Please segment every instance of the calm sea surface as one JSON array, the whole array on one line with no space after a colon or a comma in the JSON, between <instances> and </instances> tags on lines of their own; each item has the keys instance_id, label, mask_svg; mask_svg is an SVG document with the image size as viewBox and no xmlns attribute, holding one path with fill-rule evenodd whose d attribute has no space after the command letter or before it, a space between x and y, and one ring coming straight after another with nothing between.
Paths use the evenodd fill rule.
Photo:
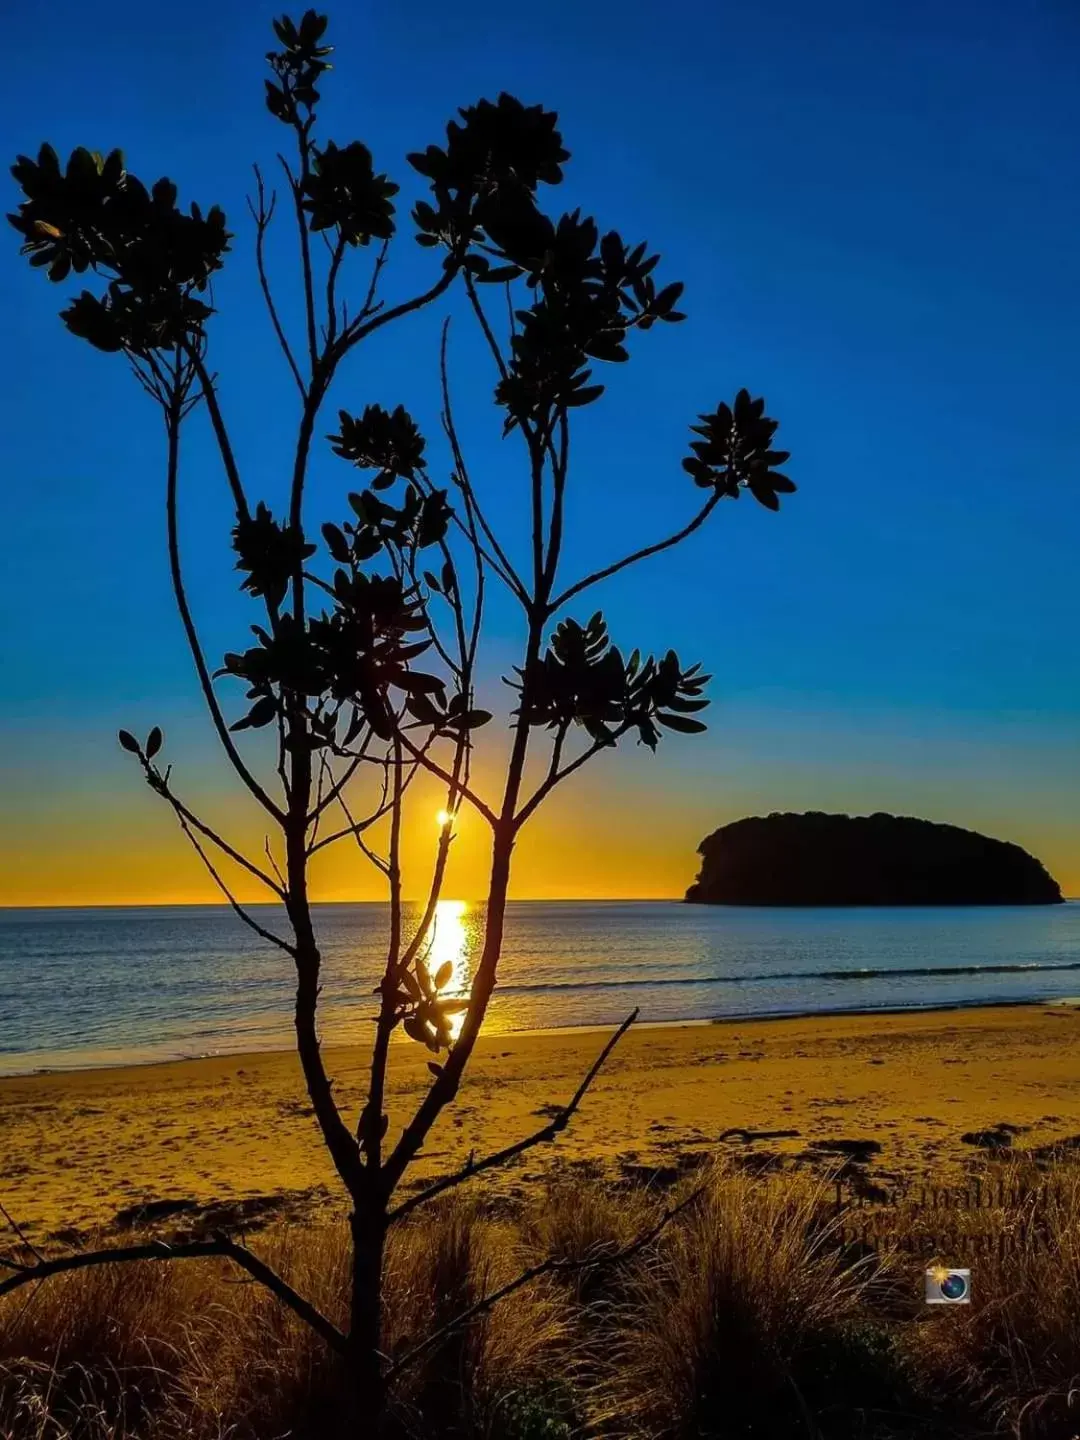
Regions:
<instances>
[{"instance_id":1,"label":"calm sea surface","mask_svg":"<svg viewBox=\"0 0 1080 1440\"><path fill-rule=\"evenodd\" d=\"M687 906L677 902L519 902L510 905L499 987L488 1016L491 1031L616 1023L637 1005L644 1021L1056 999L1080 995L1080 903L1028 908L789 910ZM288 1045L293 985L289 957L254 937L226 907L0 910L0 1072L185 1056ZM366 1037L387 917L383 906L359 904L316 907L325 960L322 1035L331 1043ZM453 961L455 988L465 987L482 929L483 909L447 900L441 906L430 964ZM283 920L274 907L252 907L270 929Z\"/></svg>"}]
</instances>

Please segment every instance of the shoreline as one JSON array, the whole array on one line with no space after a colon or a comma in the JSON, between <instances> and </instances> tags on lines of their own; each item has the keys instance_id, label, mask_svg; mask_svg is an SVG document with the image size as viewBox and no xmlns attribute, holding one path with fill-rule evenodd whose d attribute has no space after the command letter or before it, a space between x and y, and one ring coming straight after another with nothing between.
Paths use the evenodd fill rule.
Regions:
<instances>
[{"instance_id":1,"label":"shoreline","mask_svg":"<svg viewBox=\"0 0 1080 1440\"><path fill-rule=\"evenodd\" d=\"M472 1192L514 1202L553 1182L574 1184L591 1177L623 1183L649 1183L720 1154L753 1167L828 1166L857 1153L862 1176L891 1190L901 1181L963 1182L990 1155L1063 1155L1080 1150L1080 1099L1075 1059L1080 1039L1080 1005L1047 1003L634 1026L612 1052L564 1134L489 1173ZM223 1226L337 1220L345 1200L313 1119L296 1053L282 1050L0 1078L0 1201L36 1241L125 1232L142 1205ZM573 1095L604 1046L598 1029L481 1035L456 1101L443 1114L408 1176L407 1189L460 1168L471 1154L495 1153L531 1134ZM393 1047L387 1091L390 1134L396 1136L430 1086L427 1051L404 1041ZM352 1127L366 1096L370 1047L329 1045L322 1052L342 1114Z\"/></svg>"},{"instance_id":2,"label":"shoreline","mask_svg":"<svg viewBox=\"0 0 1080 1440\"><path fill-rule=\"evenodd\" d=\"M1080 995L1047 998L995 999L980 1001L957 1001L900 1006L840 1007L659 1020L636 1020L633 1026L634 1032L731 1025L743 1023L764 1024L785 1021L806 1021L847 1017L883 1017L1047 1006L1080 1007ZM289 1056L296 1052L283 1038L283 1043L150 1055L140 1059L136 1050L123 1059L123 1053L111 1050L38 1051L38 1055L102 1056L107 1058L6 1068L5 1056L0 1050L0 1087L5 1080L54 1075L77 1075L236 1059L254 1056ZM485 1040L515 1040L537 1036L570 1036L609 1033L618 1028L619 1020L606 1023L526 1028L485 1033ZM340 1042L322 1042L323 1053L357 1047Z\"/></svg>"}]
</instances>

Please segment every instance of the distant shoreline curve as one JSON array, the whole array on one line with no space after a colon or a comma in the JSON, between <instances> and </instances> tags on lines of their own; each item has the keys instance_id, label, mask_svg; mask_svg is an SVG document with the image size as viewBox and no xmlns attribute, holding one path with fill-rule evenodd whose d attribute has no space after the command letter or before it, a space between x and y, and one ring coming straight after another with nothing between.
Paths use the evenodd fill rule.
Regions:
<instances>
[{"instance_id":1,"label":"distant shoreline curve","mask_svg":"<svg viewBox=\"0 0 1080 1440\"><path fill-rule=\"evenodd\" d=\"M636 1022L635 1031L747 1024L756 1025L782 1021L956 1013L998 1009L1016 1009L1080 1007L1080 995L1067 997L988 1000L874 1007L844 1007ZM0 1057L0 1087L5 1081L40 1076L137 1069L169 1065L196 1064L210 1060L227 1060L253 1055L265 1056L294 1054L292 1047L279 1044L161 1055L113 1059L115 1052L100 1052L108 1057L98 1062L83 1059L73 1064L30 1065L6 1070ZM617 1023L525 1028L481 1033L482 1041L508 1041L533 1036L551 1036L613 1032ZM331 1042L322 1045L324 1055L361 1047ZM70 1052L81 1057L92 1052Z\"/></svg>"}]
</instances>

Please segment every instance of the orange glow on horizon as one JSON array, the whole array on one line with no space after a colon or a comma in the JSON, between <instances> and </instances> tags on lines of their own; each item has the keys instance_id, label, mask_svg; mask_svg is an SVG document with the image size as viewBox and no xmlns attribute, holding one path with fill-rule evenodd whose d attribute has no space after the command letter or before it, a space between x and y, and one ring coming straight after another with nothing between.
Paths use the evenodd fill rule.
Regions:
<instances>
[{"instance_id":1,"label":"orange glow on horizon","mask_svg":"<svg viewBox=\"0 0 1080 1440\"><path fill-rule=\"evenodd\" d=\"M740 816L782 808L823 808L817 793L790 783L790 801L780 807L752 781L739 790L719 779L669 773L664 782L612 765L603 775L558 791L523 830L514 854L510 894L515 899L680 899L698 871L697 844L715 827ZM0 906L223 904L225 900L164 808L143 788L73 794L53 805L32 795L9 816L0 834ZM1080 857L1074 828L1041 805L1034 817L1017 808L988 819L942 797L928 818L946 818L1019 843L1044 862L1067 896L1080 897ZM381 901L386 898L385 880L347 840L319 853L312 863L310 893L315 902ZM481 901L487 894L491 861L491 831L466 801L452 818L453 836L443 894ZM402 845L404 895L415 900L426 896L444 815L439 813L440 787L420 789L406 815ZM229 793L211 792L208 806L192 795L196 807L246 854L264 864L265 827L253 808ZM257 882L227 861L221 869L240 901L250 904L273 899ZM859 789L875 795L874 803L861 809L904 809L886 794L879 802L869 780L860 780ZM472 783L486 799L497 792L496 777L479 774ZM860 814L858 794L839 794L832 808Z\"/></svg>"}]
</instances>

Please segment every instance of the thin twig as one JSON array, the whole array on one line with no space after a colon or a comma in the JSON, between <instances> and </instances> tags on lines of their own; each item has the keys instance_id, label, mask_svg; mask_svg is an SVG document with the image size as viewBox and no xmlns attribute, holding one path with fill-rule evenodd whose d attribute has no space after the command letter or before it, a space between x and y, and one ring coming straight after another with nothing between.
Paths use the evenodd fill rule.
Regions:
<instances>
[{"instance_id":1,"label":"thin twig","mask_svg":"<svg viewBox=\"0 0 1080 1440\"><path fill-rule=\"evenodd\" d=\"M332 344L337 332L338 322L336 292L338 273L345 253L346 243L343 235L339 232L337 241L331 248L331 257L327 275L326 290L327 321L324 331L324 343L328 346Z\"/></svg>"},{"instance_id":2,"label":"thin twig","mask_svg":"<svg viewBox=\"0 0 1080 1440\"><path fill-rule=\"evenodd\" d=\"M478 1174L501 1165L539 1144L554 1141L569 1123L609 1055L638 1017L639 1011L636 1007L608 1041L569 1102L544 1126L529 1136L479 1161L470 1160L462 1169L436 1182L405 1201L389 1214L388 1220L392 1223L403 1218L419 1206Z\"/></svg>"},{"instance_id":3,"label":"thin twig","mask_svg":"<svg viewBox=\"0 0 1080 1440\"><path fill-rule=\"evenodd\" d=\"M491 352L502 379L507 380L508 368L484 310L471 275L466 271L464 277L465 288L472 308L476 316L485 340Z\"/></svg>"},{"instance_id":4,"label":"thin twig","mask_svg":"<svg viewBox=\"0 0 1080 1440\"><path fill-rule=\"evenodd\" d=\"M166 425L168 444L166 511L170 570L174 594L206 704L222 745L238 776L263 807L281 824L284 819L283 813L251 773L240 756L215 695L211 678L187 599L180 560L177 509L179 458L181 393L174 394ZM200 361L192 360L209 404L213 394L212 385ZM223 450L223 456L231 456L231 450Z\"/></svg>"},{"instance_id":5,"label":"thin twig","mask_svg":"<svg viewBox=\"0 0 1080 1440\"><path fill-rule=\"evenodd\" d=\"M277 197L272 191L267 205L265 195L265 188L259 165L253 167L257 183L258 205L257 210L248 196L248 207L256 225L256 251L257 271L265 303L279 344L297 385L302 401L306 399L306 387L280 319L272 293L265 265L265 236L273 217Z\"/></svg>"},{"instance_id":6,"label":"thin twig","mask_svg":"<svg viewBox=\"0 0 1080 1440\"><path fill-rule=\"evenodd\" d=\"M269 876L198 817L176 796L169 784L168 775L146 761L144 765L148 781L155 792L165 798L181 821L186 821L238 865L257 879L283 901L285 897L284 887L275 883Z\"/></svg>"},{"instance_id":7,"label":"thin twig","mask_svg":"<svg viewBox=\"0 0 1080 1440\"><path fill-rule=\"evenodd\" d=\"M678 532L662 541L645 547L604 568L585 577L568 588L548 604L548 613L552 614L563 606L572 598L587 588L646 558L662 552L681 542L701 527L723 495L716 490L695 517Z\"/></svg>"},{"instance_id":8,"label":"thin twig","mask_svg":"<svg viewBox=\"0 0 1080 1440\"><path fill-rule=\"evenodd\" d=\"M177 811L181 828L200 857L206 869L237 916L255 933L268 942L273 944L295 958L297 948L258 923L236 899L203 848L185 817Z\"/></svg>"},{"instance_id":9,"label":"thin twig","mask_svg":"<svg viewBox=\"0 0 1080 1440\"><path fill-rule=\"evenodd\" d=\"M524 806L515 814L514 821L515 828L521 828L551 791L565 779L602 751L610 749L632 726L632 722L628 722L613 732L610 740L596 741L573 761L560 769L550 768L547 776ZM558 752L561 756L561 748L557 743ZM553 750L553 760L558 758Z\"/></svg>"},{"instance_id":10,"label":"thin twig","mask_svg":"<svg viewBox=\"0 0 1080 1440\"><path fill-rule=\"evenodd\" d=\"M276 875L281 887L283 895L286 893L286 882L279 865L272 852L270 844L269 835L264 838L264 849L268 859Z\"/></svg>"},{"instance_id":11,"label":"thin twig","mask_svg":"<svg viewBox=\"0 0 1080 1440\"><path fill-rule=\"evenodd\" d=\"M357 752L336 751L339 756L348 755L351 761L344 774L335 780L319 802L318 808L308 815L307 820L309 825L319 817L334 801L353 777L362 763L381 763L378 757L368 756L366 752L374 737L374 732L369 728Z\"/></svg>"},{"instance_id":12,"label":"thin twig","mask_svg":"<svg viewBox=\"0 0 1080 1440\"><path fill-rule=\"evenodd\" d=\"M355 821L342 792L338 793L337 800L349 823L347 827L319 841L309 851L309 857L318 850L351 835L356 840L358 847L368 860L386 876L389 868L386 862L370 848L362 838L362 832L387 812L386 787L384 783L383 799L375 815L359 822ZM323 759L323 767L328 763Z\"/></svg>"},{"instance_id":13,"label":"thin twig","mask_svg":"<svg viewBox=\"0 0 1080 1440\"><path fill-rule=\"evenodd\" d=\"M425 751L415 746L411 740L403 734L401 738L404 748L430 772L448 784L455 783L450 773L431 759ZM456 788L490 824L494 828L498 823L494 812L473 790L462 783L458 783Z\"/></svg>"},{"instance_id":14,"label":"thin twig","mask_svg":"<svg viewBox=\"0 0 1080 1440\"><path fill-rule=\"evenodd\" d=\"M311 259L307 217L303 208L303 187L309 175L309 141L302 125L294 124L297 136L300 165L300 176L294 176L292 169L283 155L277 157L287 177L294 204L300 248L303 283L304 302L309 358L313 379L319 362L315 309L313 269Z\"/></svg>"},{"instance_id":15,"label":"thin twig","mask_svg":"<svg viewBox=\"0 0 1080 1440\"><path fill-rule=\"evenodd\" d=\"M425 306L441 296L449 287L457 273L456 266L444 271L438 282L423 294L389 309L380 311L370 318L356 317L340 334L332 347L328 349L325 357L328 364L335 366L354 345L371 333L385 325Z\"/></svg>"},{"instance_id":16,"label":"thin twig","mask_svg":"<svg viewBox=\"0 0 1080 1440\"><path fill-rule=\"evenodd\" d=\"M4 1206L0 1203L0 1213L7 1222L25 1248L29 1250L39 1261L45 1259ZM13 1268L24 1270L27 1267L17 1265Z\"/></svg>"},{"instance_id":17,"label":"thin twig","mask_svg":"<svg viewBox=\"0 0 1080 1440\"><path fill-rule=\"evenodd\" d=\"M369 288L359 314L353 323L362 323L372 316L377 308L375 300L379 279L383 268L387 261L389 246L389 240L385 240L374 263Z\"/></svg>"},{"instance_id":18,"label":"thin twig","mask_svg":"<svg viewBox=\"0 0 1080 1440\"><path fill-rule=\"evenodd\" d=\"M450 395L447 358L449 323L449 316L443 324L440 349L440 376L443 404L442 424L451 447L457 483L475 520L486 537L499 563L490 562L525 606L528 602L528 592L485 518L467 469L453 416Z\"/></svg>"},{"instance_id":19,"label":"thin twig","mask_svg":"<svg viewBox=\"0 0 1080 1440\"><path fill-rule=\"evenodd\" d=\"M214 379L207 370L203 356L196 345L187 344L186 351L199 382L202 397L206 405L236 509L239 518L249 519L249 511L235 456L218 399Z\"/></svg>"}]
</instances>

